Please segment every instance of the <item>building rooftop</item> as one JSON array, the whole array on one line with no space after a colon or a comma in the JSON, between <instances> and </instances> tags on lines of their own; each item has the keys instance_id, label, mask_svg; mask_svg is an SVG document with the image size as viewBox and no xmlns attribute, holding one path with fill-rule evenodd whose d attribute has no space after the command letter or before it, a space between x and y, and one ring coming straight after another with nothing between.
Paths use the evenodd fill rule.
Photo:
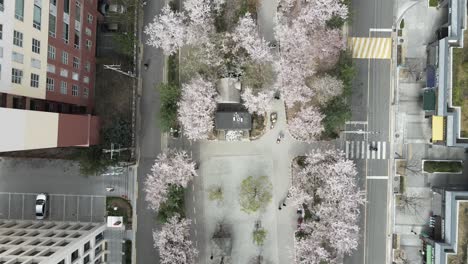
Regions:
<instances>
[{"instance_id":1,"label":"building rooftop","mask_svg":"<svg viewBox=\"0 0 468 264\"><path fill-rule=\"evenodd\" d=\"M215 128L218 130L250 130L252 127L252 120L251 115L247 112L217 112L215 118Z\"/></svg>"},{"instance_id":2,"label":"building rooftop","mask_svg":"<svg viewBox=\"0 0 468 264\"><path fill-rule=\"evenodd\" d=\"M217 81L216 86L217 90L219 94L218 99L218 103L224 103L222 104L233 103L240 103L240 98L241 84L239 80L235 78L222 78Z\"/></svg>"}]
</instances>

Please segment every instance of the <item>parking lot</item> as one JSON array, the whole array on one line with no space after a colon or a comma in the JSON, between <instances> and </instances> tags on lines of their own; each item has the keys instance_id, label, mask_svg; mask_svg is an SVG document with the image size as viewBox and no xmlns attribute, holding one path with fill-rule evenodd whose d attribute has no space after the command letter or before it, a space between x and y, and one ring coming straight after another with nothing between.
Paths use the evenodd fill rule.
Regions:
<instances>
[{"instance_id":1,"label":"parking lot","mask_svg":"<svg viewBox=\"0 0 468 264\"><path fill-rule=\"evenodd\" d=\"M103 222L105 215L105 196L85 195L50 194L49 194L48 213L46 220L55 221L70 221L93 222ZM0 218L7 219L13 219L28 220L35 219L35 205L36 193L20 193L0 192Z\"/></svg>"}]
</instances>

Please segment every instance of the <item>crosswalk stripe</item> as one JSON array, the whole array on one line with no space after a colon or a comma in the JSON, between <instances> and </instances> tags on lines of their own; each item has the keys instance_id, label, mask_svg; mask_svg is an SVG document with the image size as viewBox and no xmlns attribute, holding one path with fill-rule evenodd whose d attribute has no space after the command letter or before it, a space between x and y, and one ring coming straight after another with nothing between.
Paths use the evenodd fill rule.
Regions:
<instances>
[{"instance_id":1,"label":"crosswalk stripe","mask_svg":"<svg viewBox=\"0 0 468 264\"><path fill-rule=\"evenodd\" d=\"M353 141L349 143L351 143L350 151L351 150L350 158L353 159L354 157L354 147L355 143L354 145L355 142Z\"/></svg>"},{"instance_id":2,"label":"crosswalk stripe","mask_svg":"<svg viewBox=\"0 0 468 264\"><path fill-rule=\"evenodd\" d=\"M348 43L350 44L353 58L372 59L391 59L391 54L392 38L374 38L356 37L352 37Z\"/></svg>"},{"instance_id":3,"label":"crosswalk stripe","mask_svg":"<svg viewBox=\"0 0 468 264\"><path fill-rule=\"evenodd\" d=\"M377 152L376 150L377 154L377 159L380 159L380 153L381 147L380 149L381 142L379 142L381 141L377 142Z\"/></svg>"},{"instance_id":4,"label":"crosswalk stripe","mask_svg":"<svg viewBox=\"0 0 468 264\"><path fill-rule=\"evenodd\" d=\"M368 142L367 145L366 149L367 155L367 159L370 159L370 154L371 154L369 150L370 149L370 145Z\"/></svg>"},{"instance_id":5,"label":"crosswalk stripe","mask_svg":"<svg viewBox=\"0 0 468 264\"><path fill-rule=\"evenodd\" d=\"M360 142L358 142L360 141L356 142L356 157L357 159L360 158Z\"/></svg>"},{"instance_id":6,"label":"crosswalk stripe","mask_svg":"<svg viewBox=\"0 0 468 264\"><path fill-rule=\"evenodd\" d=\"M363 141L361 142L362 150L361 155L361 159L364 159L365 158L364 154L365 156L365 141Z\"/></svg>"},{"instance_id":7,"label":"crosswalk stripe","mask_svg":"<svg viewBox=\"0 0 468 264\"><path fill-rule=\"evenodd\" d=\"M384 142L386 141L382 142L382 151L383 159L386 159L386 142Z\"/></svg>"},{"instance_id":8,"label":"crosswalk stripe","mask_svg":"<svg viewBox=\"0 0 468 264\"><path fill-rule=\"evenodd\" d=\"M371 158L374 159L375 159L375 151L371 150L370 149L371 154ZM375 145L375 141L372 141L371 146L374 147Z\"/></svg>"},{"instance_id":9,"label":"crosswalk stripe","mask_svg":"<svg viewBox=\"0 0 468 264\"><path fill-rule=\"evenodd\" d=\"M346 141L346 145L345 150L347 160L349 157L349 141Z\"/></svg>"}]
</instances>

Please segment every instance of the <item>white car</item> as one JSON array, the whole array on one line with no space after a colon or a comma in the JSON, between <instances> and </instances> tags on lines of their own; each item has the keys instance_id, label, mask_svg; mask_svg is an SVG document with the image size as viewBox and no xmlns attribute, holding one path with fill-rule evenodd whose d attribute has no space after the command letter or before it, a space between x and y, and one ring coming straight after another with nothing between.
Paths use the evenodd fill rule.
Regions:
<instances>
[{"instance_id":1,"label":"white car","mask_svg":"<svg viewBox=\"0 0 468 264\"><path fill-rule=\"evenodd\" d=\"M125 12L126 10L126 8L122 5L114 4L110 4L108 10L106 10L110 13L119 13L121 14Z\"/></svg>"},{"instance_id":2,"label":"white car","mask_svg":"<svg viewBox=\"0 0 468 264\"><path fill-rule=\"evenodd\" d=\"M36 198L35 211L36 219L39 220L43 220L47 215L47 210L48 198L47 194L43 193L39 194L38 194Z\"/></svg>"}]
</instances>

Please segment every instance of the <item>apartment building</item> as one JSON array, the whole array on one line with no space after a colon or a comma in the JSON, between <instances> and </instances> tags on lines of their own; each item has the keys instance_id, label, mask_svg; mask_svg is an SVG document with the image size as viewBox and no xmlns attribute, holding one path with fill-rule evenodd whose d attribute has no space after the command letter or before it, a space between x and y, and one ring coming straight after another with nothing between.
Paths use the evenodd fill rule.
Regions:
<instances>
[{"instance_id":1,"label":"apartment building","mask_svg":"<svg viewBox=\"0 0 468 264\"><path fill-rule=\"evenodd\" d=\"M22 150L74 146L89 146L99 143L99 119L93 115L94 99L96 21L98 17L97 0L0 0L0 121L5 125L0 132L0 152Z\"/></svg>"},{"instance_id":2,"label":"apartment building","mask_svg":"<svg viewBox=\"0 0 468 264\"><path fill-rule=\"evenodd\" d=\"M69 264L73 263L86 264L95 264L104 263L106 258L106 242L104 238L104 232L106 228L105 223L88 223L37 221L0 220L0 263L5 264L21 263L28 264Z\"/></svg>"}]
</instances>

